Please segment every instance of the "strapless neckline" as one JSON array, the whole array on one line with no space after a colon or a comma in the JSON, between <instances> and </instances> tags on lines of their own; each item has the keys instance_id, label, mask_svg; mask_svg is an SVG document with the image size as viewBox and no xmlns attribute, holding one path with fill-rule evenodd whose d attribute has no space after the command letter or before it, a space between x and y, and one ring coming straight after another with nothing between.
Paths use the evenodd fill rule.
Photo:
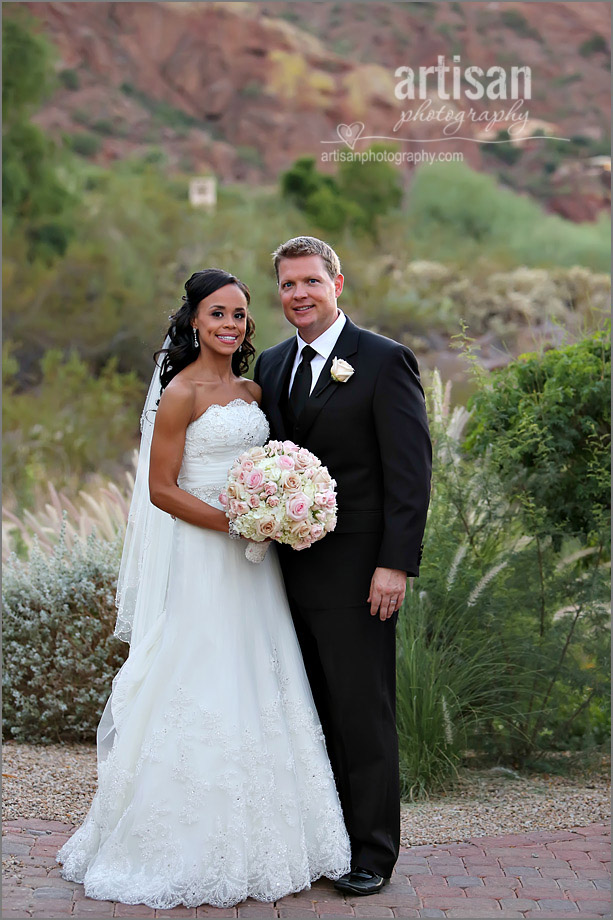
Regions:
<instances>
[{"instance_id":1,"label":"strapless neckline","mask_svg":"<svg viewBox=\"0 0 613 920\"><path fill-rule=\"evenodd\" d=\"M259 407L257 400L248 401L242 398L236 398L225 404L213 403L198 417L188 424L188 428L203 419L211 409L217 408L222 409L228 408L239 404L243 404L247 406L251 406L255 405Z\"/></svg>"}]
</instances>

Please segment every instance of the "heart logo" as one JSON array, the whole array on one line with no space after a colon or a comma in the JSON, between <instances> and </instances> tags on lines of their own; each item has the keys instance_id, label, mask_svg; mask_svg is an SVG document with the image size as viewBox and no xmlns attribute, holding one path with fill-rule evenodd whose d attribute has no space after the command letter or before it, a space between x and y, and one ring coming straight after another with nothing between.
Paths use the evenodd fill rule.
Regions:
<instances>
[{"instance_id":1,"label":"heart logo","mask_svg":"<svg viewBox=\"0 0 613 920\"><path fill-rule=\"evenodd\" d=\"M360 122L355 122L350 125L344 124L339 124L337 127L337 132L340 139L352 150L353 150L357 141L365 129L364 123Z\"/></svg>"}]
</instances>

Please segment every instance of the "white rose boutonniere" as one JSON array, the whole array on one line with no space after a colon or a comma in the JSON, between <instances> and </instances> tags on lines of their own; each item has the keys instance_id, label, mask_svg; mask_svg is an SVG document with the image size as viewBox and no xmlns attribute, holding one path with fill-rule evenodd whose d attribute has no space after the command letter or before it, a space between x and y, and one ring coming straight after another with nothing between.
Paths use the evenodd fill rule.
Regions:
<instances>
[{"instance_id":1,"label":"white rose boutonniere","mask_svg":"<svg viewBox=\"0 0 613 920\"><path fill-rule=\"evenodd\" d=\"M343 359L337 358L335 357L333 360L330 373L333 380L338 383L346 383L355 372L353 367Z\"/></svg>"}]
</instances>

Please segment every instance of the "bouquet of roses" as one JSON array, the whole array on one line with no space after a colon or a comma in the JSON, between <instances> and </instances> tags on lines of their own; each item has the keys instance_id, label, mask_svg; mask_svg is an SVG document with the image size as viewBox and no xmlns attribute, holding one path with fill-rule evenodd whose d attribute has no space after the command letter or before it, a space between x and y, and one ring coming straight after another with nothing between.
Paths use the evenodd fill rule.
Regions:
<instances>
[{"instance_id":1,"label":"bouquet of roses","mask_svg":"<svg viewBox=\"0 0 613 920\"><path fill-rule=\"evenodd\" d=\"M336 527L336 481L332 479L327 469L314 454L290 441L270 441L267 445L251 448L239 456L229 472L227 487L219 496L219 500L233 526L235 532L255 543L272 540L291 546L294 550L304 550ZM269 544L256 548L251 542L246 551L247 558L254 563L262 560Z\"/></svg>"}]
</instances>

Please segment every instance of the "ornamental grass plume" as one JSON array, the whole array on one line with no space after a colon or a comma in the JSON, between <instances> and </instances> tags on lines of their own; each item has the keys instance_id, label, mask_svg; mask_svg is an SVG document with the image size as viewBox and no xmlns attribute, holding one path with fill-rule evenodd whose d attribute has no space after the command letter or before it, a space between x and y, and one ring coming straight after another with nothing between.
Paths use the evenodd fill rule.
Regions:
<instances>
[{"instance_id":1,"label":"ornamental grass plume","mask_svg":"<svg viewBox=\"0 0 613 920\"><path fill-rule=\"evenodd\" d=\"M133 471L126 471L124 483L120 486L111 481L101 481L79 491L77 498L71 498L63 491L57 491L50 479L46 484L46 490L38 493L35 509L13 512L4 506L2 514L2 549L5 562L13 552L26 557L31 551L36 540L39 548L44 552L51 553L57 545L61 531L67 548L72 548L76 541L83 541L94 532L103 540L114 541L124 537L134 480ZM133 463L137 463L135 451Z\"/></svg>"}]
</instances>

